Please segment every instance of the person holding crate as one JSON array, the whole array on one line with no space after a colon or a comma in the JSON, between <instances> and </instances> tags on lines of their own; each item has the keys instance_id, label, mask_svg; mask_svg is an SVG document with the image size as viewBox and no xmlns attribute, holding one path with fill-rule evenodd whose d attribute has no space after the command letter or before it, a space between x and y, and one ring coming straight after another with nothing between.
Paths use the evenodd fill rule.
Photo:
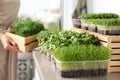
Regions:
<instances>
[{"instance_id":1,"label":"person holding crate","mask_svg":"<svg viewBox=\"0 0 120 80\"><path fill-rule=\"evenodd\" d=\"M17 73L16 74L17 70L17 53L15 52L19 52L18 46L16 44L13 40L4 34L5 32L8 28L8 26L10 26L17 18L18 13L20 4L19 0L0 0L0 80L16 80L17 78L16 79Z\"/></svg>"}]
</instances>

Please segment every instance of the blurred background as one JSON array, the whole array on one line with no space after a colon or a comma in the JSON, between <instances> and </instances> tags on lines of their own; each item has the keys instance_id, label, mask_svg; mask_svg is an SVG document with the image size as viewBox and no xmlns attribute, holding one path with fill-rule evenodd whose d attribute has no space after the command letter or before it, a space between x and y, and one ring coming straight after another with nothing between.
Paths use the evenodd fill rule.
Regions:
<instances>
[{"instance_id":1,"label":"blurred background","mask_svg":"<svg viewBox=\"0 0 120 80\"><path fill-rule=\"evenodd\" d=\"M120 14L120 9L119 11L120 4L119 6L120 0L20 0L21 2L20 9L18 17L24 16L28 16L34 19L40 19L44 24L45 28L46 28L50 30L61 30L59 29L70 30L73 26L72 18L77 18L78 16L79 15L83 13L94 13L107 12L111 12L115 13ZM34 64L32 56L32 52L28 52L25 54L18 53L18 60L19 58L18 67L18 76L17 80L32 80L32 79L34 76Z\"/></svg>"}]
</instances>

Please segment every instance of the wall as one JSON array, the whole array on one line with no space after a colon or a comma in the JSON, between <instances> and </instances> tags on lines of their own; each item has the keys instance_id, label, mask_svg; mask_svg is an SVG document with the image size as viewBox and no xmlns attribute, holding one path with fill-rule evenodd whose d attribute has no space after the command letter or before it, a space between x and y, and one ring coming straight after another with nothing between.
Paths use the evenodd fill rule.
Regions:
<instances>
[{"instance_id":1,"label":"wall","mask_svg":"<svg viewBox=\"0 0 120 80\"><path fill-rule=\"evenodd\" d=\"M110 12L120 14L120 9L119 11L120 5L120 0L87 0L88 6L88 12L91 13L95 13L106 12Z\"/></svg>"},{"instance_id":2,"label":"wall","mask_svg":"<svg viewBox=\"0 0 120 80\"><path fill-rule=\"evenodd\" d=\"M43 14L45 14L50 11L50 10L55 8L59 8L60 0L51 0L50 2L47 0L20 0L21 4L20 5L19 15L26 15L33 16L37 16L41 17L45 15Z\"/></svg>"},{"instance_id":3,"label":"wall","mask_svg":"<svg viewBox=\"0 0 120 80\"><path fill-rule=\"evenodd\" d=\"M120 4L120 0L86 0L87 2L88 13L104 13L109 12L116 13L120 15L120 9L119 11ZM62 13L61 18L62 22L61 26L62 24L62 29L69 30L70 30L73 24L72 23L71 17L71 13L70 13L73 6L74 8L73 3L76 1L74 0L60 0L64 2L64 4L62 4L62 9L61 7L62 12L61 15Z\"/></svg>"}]
</instances>

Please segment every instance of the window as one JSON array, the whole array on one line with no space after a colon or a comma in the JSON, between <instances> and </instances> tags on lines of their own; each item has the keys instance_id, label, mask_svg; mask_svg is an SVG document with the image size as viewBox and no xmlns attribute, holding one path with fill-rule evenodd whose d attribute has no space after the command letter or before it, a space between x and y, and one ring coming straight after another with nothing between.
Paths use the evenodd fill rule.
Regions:
<instances>
[{"instance_id":1,"label":"window","mask_svg":"<svg viewBox=\"0 0 120 80\"><path fill-rule=\"evenodd\" d=\"M24 15L35 16L39 16L41 15L44 16L42 15L48 12L53 9L58 8L59 8L60 2L60 0L49 0L51 1L45 0L19 0L21 1L19 15Z\"/></svg>"},{"instance_id":2,"label":"window","mask_svg":"<svg viewBox=\"0 0 120 80\"><path fill-rule=\"evenodd\" d=\"M51 30L56 30L60 29L59 18L59 12L60 0L49 0L51 1L47 0L21 0L20 11L19 12L19 16L23 16L22 15L31 17L35 19L39 19L43 22L45 27Z\"/></svg>"}]
</instances>

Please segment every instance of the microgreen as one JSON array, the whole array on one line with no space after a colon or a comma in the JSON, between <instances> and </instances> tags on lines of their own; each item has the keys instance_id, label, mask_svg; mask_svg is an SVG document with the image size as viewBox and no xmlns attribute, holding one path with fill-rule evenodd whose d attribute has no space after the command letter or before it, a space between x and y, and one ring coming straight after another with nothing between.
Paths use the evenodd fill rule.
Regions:
<instances>
[{"instance_id":1,"label":"microgreen","mask_svg":"<svg viewBox=\"0 0 120 80\"><path fill-rule=\"evenodd\" d=\"M43 26L42 22L35 20L37 21L33 21L31 18L27 17L28 18L19 18L12 26L14 33L21 36L26 37L36 34L41 31L44 30L44 26Z\"/></svg>"}]
</instances>

